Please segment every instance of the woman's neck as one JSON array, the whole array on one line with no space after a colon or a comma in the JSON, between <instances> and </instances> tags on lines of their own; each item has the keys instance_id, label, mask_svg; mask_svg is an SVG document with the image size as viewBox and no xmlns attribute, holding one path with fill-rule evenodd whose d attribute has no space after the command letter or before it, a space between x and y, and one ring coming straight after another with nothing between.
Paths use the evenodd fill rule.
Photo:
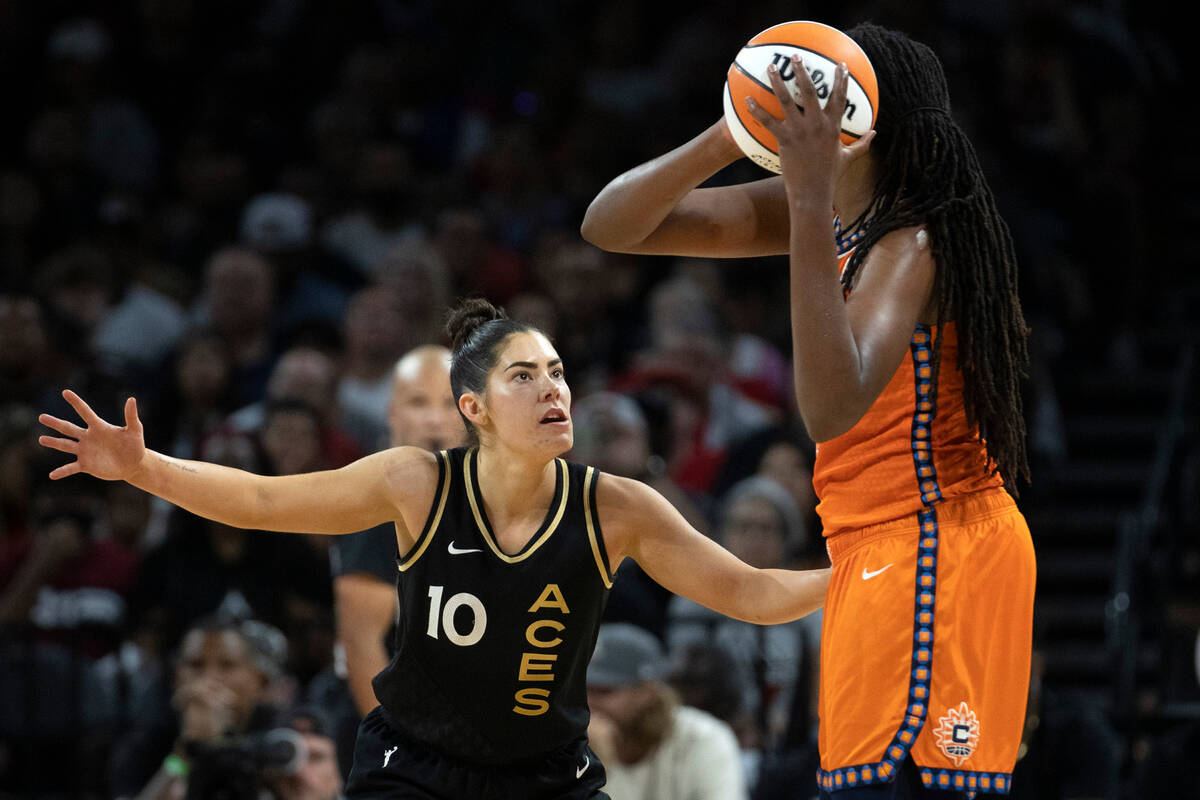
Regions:
<instances>
[{"instance_id":1,"label":"woman's neck","mask_svg":"<svg viewBox=\"0 0 1200 800\"><path fill-rule=\"evenodd\" d=\"M542 457L532 458L526 454L515 453L499 445L479 447L477 479L489 519L499 535L509 522L530 516L539 518L545 514L553 496L556 479L553 460L547 461Z\"/></svg>"},{"instance_id":2,"label":"woman's neck","mask_svg":"<svg viewBox=\"0 0 1200 800\"><path fill-rule=\"evenodd\" d=\"M849 232L849 228L867 212L874 196L877 174L875 161L872 155L868 154L849 165L835 188L835 209L841 221L844 231Z\"/></svg>"}]
</instances>

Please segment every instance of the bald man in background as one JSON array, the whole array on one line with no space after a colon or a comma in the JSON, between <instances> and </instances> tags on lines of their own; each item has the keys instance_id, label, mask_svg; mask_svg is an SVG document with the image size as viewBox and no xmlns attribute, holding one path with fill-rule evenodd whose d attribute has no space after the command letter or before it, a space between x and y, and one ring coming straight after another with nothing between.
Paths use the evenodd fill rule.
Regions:
<instances>
[{"instance_id":1,"label":"bald man in background","mask_svg":"<svg viewBox=\"0 0 1200 800\"><path fill-rule=\"evenodd\" d=\"M355 706L362 716L378 705L370 680L389 663L389 654L385 639L396 619L398 598L395 587L398 549L393 523L337 538L331 552L338 643L344 655L346 677ZM387 419L391 446L416 446L433 451L465 445L466 431L451 392L449 373L451 353L442 346L426 345L412 349L395 365Z\"/></svg>"}]
</instances>

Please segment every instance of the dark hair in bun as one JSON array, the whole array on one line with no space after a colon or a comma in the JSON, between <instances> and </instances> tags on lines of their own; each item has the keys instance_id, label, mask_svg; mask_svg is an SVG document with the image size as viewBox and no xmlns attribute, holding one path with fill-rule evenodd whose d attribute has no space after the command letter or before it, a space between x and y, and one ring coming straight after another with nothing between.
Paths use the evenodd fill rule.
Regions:
<instances>
[{"instance_id":1,"label":"dark hair in bun","mask_svg":"<svg viewBox=\"0 0 1200 800\"><path fill-rule=\"evenodd\" d=\"M475 297L462 300L449 312L446 324L446 332L451 342L452 356L450 375L451 389L456 402L467 390L482 394L486 386L487 375L495 365L502 343L512 334L523 332L540 332L537 328L507 317L503 309L493 305L484 298ZM464 414L463 419L471 438L477 440L477 431Z\"/></svg>"}]
</instances>

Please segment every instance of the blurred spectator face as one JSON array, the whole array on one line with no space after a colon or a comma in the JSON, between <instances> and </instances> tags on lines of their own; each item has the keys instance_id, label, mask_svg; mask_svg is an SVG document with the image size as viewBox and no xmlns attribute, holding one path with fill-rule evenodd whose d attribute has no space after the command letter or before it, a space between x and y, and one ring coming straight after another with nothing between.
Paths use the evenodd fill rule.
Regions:
<instances>
[{"instance_id":1,"label":"blurred spectator face","mask_svg":"<svg viewBox=\"0 0 1200 800\"><path fill-rule=\"evenodd\" d=\"M281 778L274 784L275 796L282 800L338 800L342 787L341 777L336 759L335 745L332 739L324 735L308 732L301 732L305 748L305 758L296 773Z\"/></svg>"},{"instance_id":2,"label":"blurred spectator face","mask_svg":"<svg viewBox=\"0 0 1200 800\"><path fill-rule=\"evenodd\" d=\"M763 456L758 468L758 474L772 478L787 490L795 499L802 512L807 512L816 506L816 498L812 483L812 475L806 455L792 442L777 442L769 447Z\"/></svg>"},{"instance_id":3,"label":"blurred spectator face","mask_svg":"<svg viewBox=\"0 0 1200 800\"><path fill-rule=\"evenodd\" d=\"M110 537L130 550L136 550L139 546L150 520L151 507L149 494L122 481L117 481L106 485L107 491L105 507Z\"/></svg>"},{"instance_id":4,"label":"blurred spectator face","mask_svg":"<svg viewBox=\"0 0 1200 800\"><path fill-rule=\"evenodd\" d=\"M465 442L466 432L451 390L449 374L449 352L439 347L427 347L408 354L398 363L394 374L393 391L388 410L388 422L392 446L413 445L433 451L459 446Z\"/></svg>"},{"instance_id":5,"label":"blurred spectator face","mask_svg":"<svg viewBox=\"0 0 1200 800\"><path fill-rule=\"evenodd\" d=\"M488 246L486 223L480 210L468 208L457 208L442 212L438 218L434 245L453 274L472 277L476 268L486 257Z\"/></svg>"},{"instance_id":6,"label":"blurred spectator face","mask_svg":"<svg viewBox=\"0 0 1200 800\"><path fill-rule=\"evenodd\" d=\"M210 312L214 325L227 335L238 336L259 331L266 325L274 303L274 284L270 266L261 258L249 250L237 248L227 248L216 253L209 262L206 277L206 291Z\"/></svg>"},{"instance_id":7,"label":"blurred spectator face","mask_svg":"<svg viewBox=\"0 0 1200 800\"><path fill-rule=\"evenodd\" d=\"M561 246L549 259L546 265L547 289L555 302L562 317L573 321L592 318L603 310L605 298L605 256L599 249L582 242L572 242Z\"/></svg>"},{"instance_id":8,"label":"blurred spectator face","mask_svg":"<svg viewBox=\"0 0 1200 800\"><path fill-rule=\"evenodd\" d=\"M275 475L289 475L314 471L320 467L322 455L320 421L315 410L297 407L275 409L267 415L260 434L263 447Z\"/></svg>"},{"instance_id":9,"label":"blurred spectator face","mask_svg":"<svg viewBox=\"0 0 1200 800\"><path fill-rule=\"evenodd\" d=\"M721 540L730 551L748 564L757 568L775 568L783 566L785 555L785 531L781 518L770 500L750 494L736 499L726 513L721 533Z\"/></svg>"},{"instance_id":10,"label":"blurred spectator face","mask_svg":"<svg viewBox=\"0 0 1200 800\"><path fill-rule=\"evenodd\" d=\"M589 709L610 719L619 729L626 730L636 728L657 696L652 683L647 680L637 684L624 686L602 686L589 683L587 687L587 697Z\"/></svg>"},{"instance_id":11,"label":"blurred spectator face","mask_svg":"<svg viewBox=\"0 0 1200 800\"><path fill-rule=\"evenodd\" d=\"M684 358L695 359L695 363L702 364L718 357L721 349L716 314L700 285L688 278L675 278L659 284L652 292L649 311L653 347L659 354L671 354Z\"/></svg>"},{"instance_id":12,"label":"blurred spectator face","mask_svg":"<svg viewBox=\"0 0 1200 800\"><path fill-rule=\"evenodd\" d=\"M312 348L300 347L288 351L281 356L270 376L267 388L268 399L292 398L301 400L319 412L323 420L330 420L336 397L336 390L338 377L336 367L332 359L320 351Z\"/></svg>"},{"instance_id":13,"label":"blurred spectator face","mask_svg":"<svg viewBox=\"0 0 1200 800\"><path fill-rule=\"evenodd\" d=\"M402 245L392 250L374 265L373 271L379 283L390 291L398 308L406 315L428 313L430 308L442 309L447 305L448 283L444 268L438 256L426 247L413 245Z\"/></svg>"},{"instance_id":14,"label":"blurred spectator face","mask_svg":"<svg viewBox=\"0 0 1200 800\"><path fill-rule=\"evenodd\" d=\"M225 391L231 378L232 362L231 356L223 340L216 336L198 336L187 343L180 355L176 371L176 378L183 401L188 406L204 408L215 404Z\"/></svg>"},{"instance_id":15,"label":"blurred spectator face","mask_svg":"<svg viewBox=\"0 0 1200 800\"><path fill-rule=\"evenodd\" d=\"M346 353L350 359L385 360L391 361L397 359L405 350L405 325L391 293L382 287L371 287L361 291L353 297L346 311L343 329Z\"/></svg>"},{"instance_id":16,"label":"blurred spectator face","mask_svg":"<svg viewBox=\"0 0 1200 800\"><path fill-rule=\"evenodd\" d=\"M534 292L524 292L513 296L506 305L507 312L511 318L530 325L544 332L553 341L556 337L558 329L558 316L552 300L545 295Z\"/></svg>"},{"instance_id":17,"label":"blurred spectator face","mask_svg":"<svg viewBox=\"0 0 1200 800\"><path fill-rule=\"evenodd\" d=\"M36 284L49 299L49 304L58 315L60 321L68 321L82 332L91 331L107 313L111 299L115 292L113 268L107 257L96 248L88 245L76 245L55 253L38 268Z\"/></svg>"},{"instance_id":18,"label":"blurred spectator face","mask_svg":"<svg viewBox=\"0 0 1200 800\"><path fill-rule=\"evenodd\" d=\"M0 295L0 343L0 372L12 372L14 377L27 377L18 373L44 362L48 343L41 309L33 298L20 295Z\"/></svg>"},{"instance_id":19,"label":"blurred spectator face","mask_svg":"<svg viewBox=\"0 0 1200 800\"><path fill-rule=\"evenodd\" d=\"M248 718L254 706L264 700L269 679L256 665L249 645L245 638L233 631L214 631L192 630L183 639L179 662L176 669L176 690L183 696L208 684L215 684L229 692L228 701L238 727Z\"/></svg>"},{"instance_id":20,"label":"blurred spectator face","mask_svg":"<svg viewBox=\"0 0 1200 800\"><path fill-rule=\"evenodd\" d=\"M646 421L635 401L625 396L607 392L598 392L579 401L571 412L576 428L576 459L594 465L599 469L624 477L640 477L646 470L648 460L651 454Z\"/></svg>"},{"instance_id":21,"label":"blurred spectator face","mask_svg":"<svg viewBox=\"0 0 1200 800\"><path fill-rule=\"evenodd\" d=\"M31 487L31 464L40 451L36 441L37 434L34 423L36 412L31 408L18 404L0 407L0 505L7 507L23 507L27 505ZM0 537L5 530L0 527Z\"/></svg>"}]
</instances>

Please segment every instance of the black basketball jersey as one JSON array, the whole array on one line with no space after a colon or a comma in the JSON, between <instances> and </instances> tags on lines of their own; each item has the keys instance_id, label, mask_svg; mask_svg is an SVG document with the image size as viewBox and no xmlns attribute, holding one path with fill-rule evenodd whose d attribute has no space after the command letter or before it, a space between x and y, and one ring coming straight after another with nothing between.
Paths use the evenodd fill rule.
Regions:
<instances>
[{"instance_id":1,"label":"black basketball jersey","mask_svg":"<svg viewBox=\"0 0 1200 800\"><path fill-rule=\"evenodd\" d=\"M460 448L439 453L439 484L429 518L410 552L399 558L399 614L393 659L373 681L377 698L398 729L452 757L479 764L498 764L537 758L585 734L589 718L586 700L586 669L595 643L612 578L595 509L597 470L556 458L556 488L543 522L521 551L510 556L501 550L487 519L477 478L477 449Z\"/></svg>"}]
</instances>

